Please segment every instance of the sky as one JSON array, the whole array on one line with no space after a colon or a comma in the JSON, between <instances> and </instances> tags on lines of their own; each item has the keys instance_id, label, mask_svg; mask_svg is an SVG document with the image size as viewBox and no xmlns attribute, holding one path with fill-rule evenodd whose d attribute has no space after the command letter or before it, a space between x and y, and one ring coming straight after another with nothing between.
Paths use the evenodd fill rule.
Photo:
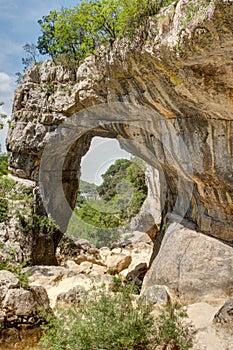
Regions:
<instances>
[{"instance_id":1,"label":"sky","mask_svg":"<svg viewBox=\"0 0 233 350\"><path fill-rule=\"evenodd\" d=\"M63 7L67 8L75 6L79 2L76 0L0 0L0 101L4 101L4 106L0 108L0 113L5 113L10 117L12 106L14 91L17 85L15 82L16 78L15 73L23 71L22 58L26 56L23 47L26 43L37 43L37 39L40 34L40 27L37 21L52 10L59 10ZM82 178L87 181L101 183L100 173L105 169L115 160L121 158L129 158L129 154L125 151L121 150L116 140L103 140L97 137L93 142L92 146L88 154L86 155L87 161L83 161ZM2 150L5 151L5 140L7 129L0 131L0 142Z\"/></svg>"}]
</instances>

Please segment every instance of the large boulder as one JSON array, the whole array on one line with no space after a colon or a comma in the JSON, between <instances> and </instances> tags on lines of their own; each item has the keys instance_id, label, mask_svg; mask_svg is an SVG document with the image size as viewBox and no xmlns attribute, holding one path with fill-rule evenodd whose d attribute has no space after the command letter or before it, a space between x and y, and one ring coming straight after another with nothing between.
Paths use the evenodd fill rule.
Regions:
<instances>
[{"instance_id":1,"label":"large boulder","mask_svg":"<svg viewBox=\"0 0 233 350\"><path fill-rule=\"evenodd\" d=\"M45 288L41 286L31 286L26 289L22 288L18 277L9 271L1 270L0 275L0 344L7 343L9 348L13 347L13 344L25 338L39 335L40 331L39 327L44 320L44 318L50 311L50 303ZM44 316L42 316L42 311L44 312Z\"/></svg>"},{"instance_id":2,"label":"large boulder","mask_svg":"<svg viewBox=\"0 0 233 350\"><path fill-rule=\"evenodd\" d=\"M180 295L190 298L199 299L206 295L212 295L219 296L233 294L233 248L211 237L207 236L178 224L172 224L166 231L160 250L153 262L144 280L143 289L155 285L166 285Z\"/></svg>"}]
</instances>

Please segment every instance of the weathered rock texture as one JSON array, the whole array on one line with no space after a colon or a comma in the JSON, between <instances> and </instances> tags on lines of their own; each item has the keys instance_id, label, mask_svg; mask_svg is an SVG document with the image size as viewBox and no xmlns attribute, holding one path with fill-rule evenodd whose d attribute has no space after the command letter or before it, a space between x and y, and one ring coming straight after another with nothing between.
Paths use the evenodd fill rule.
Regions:
<instances>
[{"instance_id":1,"label":"weathered rock texture","mask_svg":"<svg viewBox=\"0 0 233 350\"><path fill-rule=\"evenodd\" d=\"M178 296L183 295L189 296L192 299L202 299L207 295L212 295L219 297L225 295L225 297L233 294L233 259L232 248L213 238L173 223L167 230L162 243L160 251L154 260L143 282L143 290L155 285L165 285L177 293Z\"/></svg>"},{"instance_id":2,"label":"weathered rock texture","mask_svg":"<svg viewBox=\"0 0 233 350\"><path fill-rule=\"evenodd\" d=\"M12 127L8 132L7 147L11 154L10 161L10 171L17 176L38 181L38 172L44 148L53 137L59 141L63 137L69 139L65 132L57 132L58 125L67 120L76 112L83 111L79 118L80 128L76 130L71 121L69 132L78 138L70 149L60 148L50 150L50 163L46 169L49 182L57 176L59 154L67 153L63 166L62 181L66 198L73 209L78 189L80 160L88 149L93 136L118 138L124 147L153 165L153 156L157 161L159 169L167 185L162 197L164 201L164 215L174 208L177 197L176 210L177 214L182 216L190 190L188 184L193 183L194 187L186 217L195 223L199 230L227 242L233 242L232 170L233 70L233 2L220 0L206 1L194 0L191 8L188 0L180 0L175 6L171 5L155 18L149 19L143 35L135 37L130 44L127 39L116 42L113 48L102 52L98 55L88 58L77 68L55 66L50 60L28 69L23 84L16 89L12 117ZM107 112L98 120L98 115L92 115L96 123L89 124L85 117L85 108L114 101L126 103L119 112L122 116L121 122L116 122ZM56 209L60 227L64 231L67 219L63 219L62 199L54 193L52 186L49 193L45 193L48 206ZM179 138L171 137L171 128L184 140L193 168L193 177L189 176L183 172L185 162L189 162ZM43 209L37 196L37 211L42 213ZM141 106L146 108L144 115L139 115ZM44 263L42 253L37 262ZM178 186L178 179L182 178L182 186Z\"/></svg>"},{"instance_id":3,"label":"weathered rock texture","mask_svg":"<svg viewBox=\"0 0 233 350\"><path fill-rule=\"evenodd\" d=\"M45 289L41 286L32 286L26 290L22 288L19 279L12 273L1 269L0 274L0 344L5 343L9 344L8 348L12 348L13 344L20 341L26 337L35 335L39 336L40 332L39 327L45 319L46 313L50 312L49 300ZM44 317L42 317L40 313L44 311Z\"/></svg>"}]
</instances>

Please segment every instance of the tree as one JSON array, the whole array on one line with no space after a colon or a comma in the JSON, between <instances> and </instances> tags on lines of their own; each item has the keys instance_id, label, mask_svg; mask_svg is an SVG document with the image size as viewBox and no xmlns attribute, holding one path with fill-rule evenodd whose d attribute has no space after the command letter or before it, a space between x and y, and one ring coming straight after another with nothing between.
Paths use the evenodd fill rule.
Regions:
<instances>
[{"instance_id":1,"label":"tree","mask_svg":"<svg viewBox=\"0 0 233 350\"><path fill-rule=\"evenodd\" d=\"M23 69L23 73L19 72L16 72L15 74L17 78L16 81L17 84L19 84L23 83L24 74L27 68L31 66L32 64L37 63L37 57L39 57L39 55L38 50L36 45L32 43L33 44L26 43L23 47L24 51L27 53L27 56L23 58L22 59L22 63L24 67Z\"/></svg>"},{"instance_id":2,"label":"tree","mask_svg":"<svg viewBox=\"0 0 233 350\"><path fill-rule=\"evenodd\" d=\"M49 15L41 17L43 18L39 20L38 19L38 23L41 27L42 34L38 39L37 47L41 55L47 54L54 58L57 51L56 46L55 47L56 43L57 40L55 36L55 24L57 20L58 16L58 12L54 10L55 11L50 11Z\"/></svg>"},{"instance_id":3,"label":"tree","mask_svg":"<svg viewBox=\"0 0 233 350\"><path fill-rule=\"evenodd\" d=\"M63 9L60 11L51 11L48 16L43 16L38 22L41 27L42 34L38 39L38 48L41 54L48 54L54 59L65 54L74 59L81 59L95 52L96 48L103 44L112 43L117 37L119 31L118 28L118 15L120 8L117 0L99 0L95 1L91 0L85 0L78 5L71 9Z\"/></svg>"},{"instance_id":4,"label":"tree","mask_svg":"<svg viewBox=\"0 0 233 350\"><path fill-rule=\"evenodd\" d=\"M77 235L87 239L98 247L110 245L118 239L120 235L119 231L119 227L123 227L128 224L132 217L136 215L139 211L143 202L147 195L147 187L145 183L145 167L143 162L137 158L132 158L131 160L125 159L120 159L110 166L108 170L102 175L104 182L98 186L81 181L80 186L80 190L76 205L75 214L79 221L79 225L76 220L74 225L71 219L67 232L73 235ZM91 193L91 197L87 198L86 193ZM95 195L96 191L99 193L99 197Z\"/></svg>"},{"instance_id":5,"label":"tree","mask_svg":"<svg viewBox=\"0 0 233 350\"><path fill-rule=\"evenodd\" d=\"M130 160L124 159L119 159L113 164L112 164L104 174L102 174L103 183L97 189L100 196L106 201L108 201L112 199L117 193L117 185L121 183L122 179L126 179L126 170L131 164Z\"/></svg>"},{"instance_id":6,"label":"tree","mask_svg":"<svg viewBox=\"0 0 233 350\"><path fill-rule=\"evenodd\" d=\"M8 116L4 113L0 113L0 130L4 128L5 125L4 121L7 117ZM0 107L4 105L4 102L0 101Z\"/></svg>"},{"instance_id":7,"label":"tree","mask_svg":"<svg viewBox=\"0 0 233 350\"><path fill-rule=\"evenodd\" d=\"M102 45L111 46L116 39L125 35L132 36L139 30L143 30L143 26L146 22L149 16L155 15L161 7L171 2L171 0L164 1L160 0L82 0L80 4L70 9L63 9L60 11L51 11L47 16L43 16L38 22L41 28L42 34L38 39L38 48L40 53L50 55L54 61L61 56L66 56L68 60L79 60L84 58L91 54L94 54Z\"/></svg>"},{"instance_id":8,"label":"tree","mask_svg":"<svg viewBox=\"0 0 233 350\"><path fill-rule=\"evenodd\" d=\"M39 55L37 51L37 47L36 45L32 43L33 44L26 43L23 47L24 51L27 53L27 57L23 58L22 59L22 63L24 66L24 70L25 70L34 63L38 62L37 61L37 58Z\"/></svg>"},{"instance_id":9,"label":"tree","mask_svg":"<svg viewBox=\"0 0 233 350\"><path fill-rule=\"evenodd\" d=\"M127 35L132 36L145 21L148 17L153 15L158 12L158 3L162 1L144 0L120 0L121 12L119 18L121 35Z\"/></svg>"}]
</instances>

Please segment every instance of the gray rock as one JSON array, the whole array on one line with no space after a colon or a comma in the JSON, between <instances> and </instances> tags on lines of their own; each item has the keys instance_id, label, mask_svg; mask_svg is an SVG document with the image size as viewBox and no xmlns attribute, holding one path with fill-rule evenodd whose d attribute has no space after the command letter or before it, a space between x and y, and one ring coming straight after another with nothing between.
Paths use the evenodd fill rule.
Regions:
<instances>
[{"instance_id":1,"label":"gray rock","mask_svg":"<svg viewBox=\"0 0 233 350\"><path fill-rule=\"evenodd\" d=\"M148 165L145 173L148 192L147 197L142 206L140 211L131 221L130 226L132 231L137 231L146 232L153 241L158 231L159 226L161 221L161 204L162 202L160 196L161 196L160 185L160 181L159 174L158 170Z\"/></svg>"},{"instance_id":2,"label":"gray rock","mask_svg":"<svg viewBox=\"0 0 233 350\"><path fill-rule=\"evenodd\" d=\"M39 326L45 319L46 315L51 312L48 296L46 290L41 286L33 286L26 290L19 287L18 279L13 275L9 273L7 274L2 271L0 273L6 277L1 279L1 290L4 290L4 295L1 295L0 302L0 344L4 344L7 343L6 348L14 348L14 344L34 334L37 340L40 332ZM44 316L40 313L44 311Z\"/></svg>"},{"instance_id":3,"label":"gray rock","mask_svg":"<svg viewBox=\"0 0 233 350\"><path fill-rule=\"evenodd\" d=\"M14 288L16 288L20 286L20 282L18 278L17 278L15 274L14 274L9 271L5 270L0 270L0 287L4 287L9 289Z\"/></svg>"},{"instance_id":4,"label":"gray rock","mask_svg":"<svg viewBox=\"0 0 233 350\"><path fill-rule=\"evenodd\" d=\"M47 294L45 289L41 286L35 286L31 288L33 289L28 290L22 289L24 288L10 289L8 290L2 303L2 310L4 310L7 320L10 316L14 315L16 320L18 317L22 317L27 318L31 316L37 315L42 309L49 309L49 302Z\"/></svg>"},{"instance_id":5,"label":"gray rock","mask_svg":"<svg viewBox=\"0 0 233 350\"><path fill-rule=\"evenodd\" d=\"M223 293L232 294L233 290L233 248L211 237L208 237L198 232L191 230L180 225L172 224L167 230L159 252L152 264L143 282L143 290L154 285L165 285L177 292L188 297L201 299L205 295L211 295L221 296Z\"/></svg>"},{"instance_id":6,"label":"gray rock","mask_svg":"<svg viewBox=\"0 0 233 350\"><path fill-rule=\"evenodd\" d=\"M225 303L222 307L217 313L214 318L214 321L217 323L225 324L228 323L228 324L233 323L233 298L232 298L225 302Z\"/></svg>"},{"instance_id":7,"label":"gray rock","mask_svg":"<svg viewBox=\"0 0 233 350\"><path fill-rule=\"evenodd\" d=\"M85 290L83 290L85 289L81 286L78 285L74 287L66 292L62 293L60 293L57 297L57 304L58 302L75 303L79 303L81 300L83 294Z\"/></svg>"},{"instance_id":8,"label":"gray rock","mask_svg":"<svg viewBox=\"0 0 233 350\"><path fill-rule=\"evenodd\" d=\"M36 311L37 305L34 298L32 293L29 291L21 288L19 289L9 289L2 303L2 307L7 317L12 315L19 316L23 316L28 317L26 316L33 315Z\"/></svg>"},{"instance_id":9,"label":"gray rock","mask_svg":"<svg viewBox=\"0 0 233 350\"><path fill-rule=\"evenodd\" d=\"M150 303L160 305L167 305L170 300L170 297L167 291L165 286L159 285L156 285L149 287L141 294L141 298L147 302L148 303Z\"/></svg>"}]
</instances>

